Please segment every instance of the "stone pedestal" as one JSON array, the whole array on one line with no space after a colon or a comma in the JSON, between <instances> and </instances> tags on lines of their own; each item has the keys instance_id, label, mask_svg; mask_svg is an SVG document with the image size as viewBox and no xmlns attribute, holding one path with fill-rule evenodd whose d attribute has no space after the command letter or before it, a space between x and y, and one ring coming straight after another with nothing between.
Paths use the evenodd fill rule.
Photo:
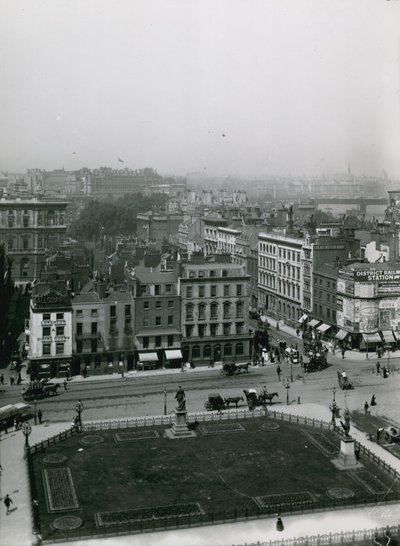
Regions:
<instances>
[{"instance_id":1,"label":"stone pedestal","mask_svg":"<svg viewBox=\"0 0 400 546\"><path fill-rule=\"evenodd\" d=\"M346 470L354 468L358 468L362 466L361 464L357 462L355 455L355 442L354 438L350 437L343 437L341 440L341 446L339 456L337 459L332 460L333 464L339 469Z\"/></svg>"},{"instance_id":2,"label":"stone pedestal","mask_svg":"<svg viewBox=\"0 0 400 546\"><path fill-rule=\"evenodd\" d=\"M187 423L187 410L179 410L175 409L175 422L171 429L166 430L165 436L171 439L176 439L193 437L197 436L195 432L188 429Z\"/></svg>"}]
</instances>

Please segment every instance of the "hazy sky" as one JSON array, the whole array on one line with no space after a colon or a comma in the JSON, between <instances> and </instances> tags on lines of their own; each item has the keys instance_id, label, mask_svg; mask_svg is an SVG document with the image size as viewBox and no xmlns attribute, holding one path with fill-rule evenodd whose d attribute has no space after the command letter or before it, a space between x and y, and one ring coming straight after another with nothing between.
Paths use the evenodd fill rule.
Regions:
<instances>
[{"instance_id":1,"label":"hazy sky","mask_svg":"<svg viewBox=\"0 0 400 546\"><path fill-rule=\"evenodd\" d=\"M106 166L140 168L150 165L163 174L200 171L220 175L316 174L347 171L349 161L355 174L380 175L384 168L390 176L400 177L400 0L38 0L0 0L0 170L23 171L27 168L72 168Z\"/></svg>"}]
</instances>

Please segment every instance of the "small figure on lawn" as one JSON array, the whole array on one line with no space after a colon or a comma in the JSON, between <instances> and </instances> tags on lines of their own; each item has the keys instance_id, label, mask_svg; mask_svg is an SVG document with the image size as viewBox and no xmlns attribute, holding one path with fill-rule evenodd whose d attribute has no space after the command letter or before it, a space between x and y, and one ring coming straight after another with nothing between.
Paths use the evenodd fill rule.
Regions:
<instances>
[{"instance_id":1,"label":"small figure on lawn","mask_svg":"<svg viewBox=\"0 0 400 546\"><path fill-rule=\"evenodd\" d=\"M181 386L179 386L178 390L175 396L175 400L176 399L178 404L176 409L179 411L186 411L186 406L185 393Z\"/></svg>"},{"instance_id":2,"label":"small figure on lawn","mask_svg":"<svg viewBox=\"0 0 400 546\"><path fill-rule=\"evenodd\" d=\"M284 529L284 527L281 517L278 517L277 520L276 525L276 529L279 531L283 531Z\"/></svg>"},{"instance_id":3,"label":"small figure on lawn","mask_svg":"<svg viewBox=\"0 0 400 546\"><path fill-rule=\"evenodd\" d=\"M369 405L367 401L366 401L364 405L364 409L365 415L367 415L369 411Z\"/></svg>"},{"instance_id":4,"label":"small figure on lawn","mask_svg":"<svg viewBox=\"0 0 400 546\"><path fill-rule=\"evenodd\" d=\"M370 404L371 406L375 406L376 404L376 399L375 394L373 394L371 400Z\"/></svg>"}]
</instances>

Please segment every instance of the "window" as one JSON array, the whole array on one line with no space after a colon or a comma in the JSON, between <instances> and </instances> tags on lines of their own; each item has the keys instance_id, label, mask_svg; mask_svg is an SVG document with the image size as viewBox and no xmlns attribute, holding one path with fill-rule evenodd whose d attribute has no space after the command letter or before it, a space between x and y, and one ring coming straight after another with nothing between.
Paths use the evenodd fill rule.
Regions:
<instances>
[{"instance_id":1,"label":"window","mask_svg":"<svg viewBox=\"0 0 400 546\"><path fill-rule=\"evenodd\" d=\"M144 310L148 310L150 306L149 305L149 301L144 301L143 304L143 308Z\"/></svg>"},{"instance_id":2,"label":"window","mask_svg":"<svg viewBox=\"0 0 400 546\"><path fill-rule=\"evenodd\" d=\"M215 271L214 270L210 270L210 277L215 277Z\"/></svg>"},{"instance_id":3,"label":"window","mask_svg":"<svg viewBox=\"0 0 400 546\"><path fill-rule=\"evenodd\" d=\"M240 284L239 283L236 287L236 295L238 296L242 296L242 285Z\"/></svg>"},{"instance_id":4,"label":"window","mask_svg":"<svg viewBox=\"0 0 400 546\"><path fill-rule=\"evenodd\" d=\"M224 356L231 356L232 354L232 345L229 343L228 343L224 345Z\"/></svg>"},{"instance_id":5,"label":"window","mask_svg":"<svg viewBox=\"0 0 400 546\"><path fill-rule=\"evenodd\" d=\"M171 294L172 292L172 285L170 284L166 284L165 286L165 290L166 294Z\"/></svg>"},{"instance_id":6,"label":"window","mask_svg":"<svg viewBox=\"0 0 400 546\"><path fill-rule=\"evenodd\" d=\"M43 320L51 320L51 314L49 313L43 313Z\"/></svg>"},{"instance_id":7,"label":"window","mask_svg":"<svg viewBox=\"0 0 400 546\"><path fill-rule=\"evenodd\" d=\"M115 305L111 305L110 308L110 316L112 317L116 317L116 307Z\"/></svg>"},{"instance_id":8,"label":"window","mask_svg":"<svg viewBox=\"0 0 400 546\"><path fill-rule=\"evenodd\" d=\"M229 319L230 317L230 307L231 307L229 302L225 302L223 306L223 318L225 319Z\"/></svg>"},{"instance_id":9,"label":"window","mask_svg":"<svg viewBox=\"0 0 400 546\"><path fill-rule=\"evenodd\" d=\"M95 339L93 340L91 340L91 351L92 353L96 353L97 351L97 340Z\"/></svg>"},{"instance_id":10,"label":"window","mask_svg":"<svg viewBox=\"0 0 400 546\"><path fill-rule=\"evenodd\" d=\"M236 305L236 316L242 318L243 316L243 303L241 302L237 302Z\"/></svg>"},{"instance_id":11,"label":"window","mask_svg":"<svg viewBox=\"0 0 400 546\"><path fill-rule=\"evenodd\" d=\"M193 326L191 325L187 326L185 328L186 333L186 337L190 337L192 336Z\"/></svg>"},{"instance_id":12,"label":"window","mask_svg":"<svg viewBox=\"0 0 400 546\"><path fill-rule=\"evenodd\" d=\"M23 240L23 249L26 250L28 249L29 245L29 241L27 237L24 237Z\"/></svg>"},{"instance_id":13,"label":"window","mask_svg":"<svg viewBox=\"0 0 400 546\"><path fill-rule=\"evenodd\" d=\"M161 316L156 316L155 319L155 325L157 326L161 326L162 322L162 320Z\"/></svg>"},{"instance_id":14,"label":"window","mask_svg":"<svg viewBox=\"0 0 400 546\"><path fill-rule=\"evenodd\" d=\"M97 317L98 313L98 310L96 309L91 309L91 317Z\"/></svg>"},{"instance_id":15,"label":"window","mask_svg":"<svg viewBox=\"0 0 400 546\"><path fill-rule=\"evenodd\" d=\"M198 326L198 333L199 337L204 337L205 333L205 328L207 327L203 324L199 325Z\"/></svg>"},{"instance_id":16,"label":"window","mask_svg":"<svg viewBox=\"0 0 400 546\"><path fill-rule=\"evenodd\" d=\"M186 320L193 320L193 305L191 304L187 304L186 307Z\"/></svg>"},{"instance_id":17,"label":"window","mask_svg":"<svg viewBox=\"0 0 400 546\"><path fill-rule=\"evenodd\" d=\"M211 336L215 336L217 335L218 325L219 324L210 324L210 332Z\"/></svg>"},{"instance_id":18,"label":"window","mask_svg":"<svg viewBox=\"0 0 400 546\"><path fill-rule=\"evenodd\" d=\"M237 356L243 355L244 350L243 343L241 342L237 343L236 342L235 352Z\"/></svg>"},{"instance_id":19,"label":"window","mask_svg":"<svg viewBox=\"0 0 400 546\"><path fill-rule=\"evenodd\" d=\"M187 287L186 290L186 297L191 298L193 294L193 290L192 287Z\"/></svg>"},{"instance_id":20,"label":"window","mask_svg":"<svg viewBox=\"0 0 400 546\"><path fill-rule=\"evenodd\" d=\"M203 278L205 276L205 272L203 271L198 271L198 278Z\"/></svg>"},{"instance_id":21,"label":"window","mask_svg":"<svg viewBox=\"0 0 400 546\"><path fill-rule=\"evenodd\" d=\"M205 293L205 287L202 285L198 287L198 292L199 298L200 298L204 297Z\"/></svg>"},{"instance_id":22,"label":"window","mask_svg":"<svg viewBox=\"0 0 400 546\"><path fill-rule=\"evenodd\" d=\"M172 300L168 300L167 306L169 307L167 308L173 308L174 306L174 301Z\"/></svg>"},{"instance_id":23,"label":"window","mask_svg":"<svg viewBox=\"0 0 400 546\"><path fill-rule=\"evenodd\" d=\"M143 320L143 325L144 327L148 327L149 325L149 317L144 317Z\"/></svg>"},{"instance_id":24,"label":"window","mask_svg":"<svg viewBox=\"0 0 400 546\"><path fill-rule=\"evenodd\" d=\"M230 295L230 285L224 285L224 297L229 297Z\"/></svg>"},{"instance_id":25,"label":"window","mask_svg":"<svg viewBox=\"0 0 400 546\"><path fill-rule=\"evenodd\" d=\"M82 334L83 330L83 323L76 323L76 332L78 335Z\"/></svg>"},{"instance_id":26,"label":"window","mask_svg":"<svg viewBox=\"0 0 400 546\"><path fill-rule=\"evenodd\" d=\"M91 334L97 334L97 322L92 322L91 325Z\"/></svg>"},{"instance_id":27,"label":"window","mask_svg":"<svg viewBox=\"0 0 400 546\"><path fill-rule=\"evenodd\" d=\"M205 308L206 308L204 304L199 304L198 309L198 320L205 320Z\"/></svg>"},{"instance_id":28,"label":"window","mask_svg":"<svg viewBox=\"0 0 400 546\"><path fill-rule=\"evenodd\" d=\"M168 315L167 322L168 325L171 326L174 324L174 316L172 315Z\"/></svg>"},{"instance_id":29,"label":"window","mask_svg":"<svg viewBox=\"0 0 400 546\"><path fill-rule=\"evenodd\" d=\"M168 335L167 339L167 343L168 347L169 347L173 346L174 342L174 336L172 335Z\"/></svg>"},{"instance_id":30,"label":"window","mask_svg":"<svg viewBox=\"0 0 400 546\"><path fill-rule=\"evenodd\" d=\"M42 330L42 336L44 337L49 336L51 335L51 331L50 327L43 327Z\"/></svg>"},{"instance_id":31,"label":"window","mask_svg":"<svg viewBox=\"0 0 400 546\"><path fill-rule=\"evenodd\" d=\"M131 316L131 307L128 303L126 306L125 304L125 316L127 317Z\"/></svg>"},{"instance_id":32,"label":"window","mask_svg":"<svg viewBox=\"0 0 400 546\"><path fill-rule=\"evenodd\" d=\"M243 332L243 323L236 323L236 333L238 334L242 334Z\"/></svg>"},{"instance_id":33,"label":"window","mask_svg":"<svg viewBox=\"0 0 400 546\"><path fill-rule=\"evenodd\" d=\"M56 320L63 320L64 318L64 313L56 313Z\"/></svg>"},{"instance_id":34,"label":"window","mask_svg":"<svg viewBox=\"0 0 400 546\"><path fill-rule=\"evenodd\" d=\"M83 342L80 340L79 339L76 343L77 353L82 353L83 351Z\"/></svg>"},{"instance_id":35,"label":"window","mask_svg":"<svg viewBox=\"0 0 400 546\"><path fill-rule=\"evenodd\" d=\"M64 343L57 343L56 346L56 353L57 355L61 355L64 354Z\"/></svg>"},{"instance_id":36,"label":"window","mask_svg":"<svg viewBox=\"0 0 400 546\"><path fill-rule=\"evenodd\" d=\"M76 316L79 317L83 317L83 310L79 309L81 310L77 310L76 312Z\"/></svg>"},{"instance_id":37,"label":"window","mask_svg":"<svg viewBox=\"0 0 400 546\"><path fill-rule=\"evenodd\" d=\"M225 270L223 270L222 273L222 277L227 277L228 275L227 271Z\"/></svg>"},{"instance_id":38,"label":"window","mask_svg":"<svg viewBox=\"0 0 400 546\"><path fill-rule=\"evenodd\" d=\"M140 293L142 296L147 294L148 293L147 286L148 285L141 285L140 288Z\"/></svg>"},{"instance_id":39,"label":"window","mask_svg":"<svg viewBox=\"0 0 400 546\"><path fill-rule=\"evenodd\" d=\"M218 304L214 303L212 303L210 307L210 311L211 311L210 315L213 319L217 318L218 306Z\"/></svg>"},{"instance_id":40,"label":"window","mask_svg":"<svg viewBox=\"0 0 400 546\"><path fill-rule=\"evenodd\" d=\"M210 293L211 297L216 297L217 295L217 286L212 284Z\"/></svg>"},{"instance_id":41,"label":"window","mask_svg":"<svg viewBox=\"0 0 400 546\"><path fill-rule=\"evenodd\" d=\"M64 334L64 326L57 326L56 329L56 335L59 336L63 336Z\"/></svg>"},{"instance_id":42,"label":"window","mask_svg":"<svg viewBox=\"0 0 400 546\"><path fill-rule=\"evenodd\" d=\"M156 347L160 347L162 344L162 336L155 336L155 345Z\"/></svg>"},{"instance_id":43,"label":"window","mask_svg":"<svg viewBox=\"0 0 400 546\"><path fill-rule=\"evenodd\" d=\"M229 323L224 323L223 326L223 334L226 335L230 335L231 331L231 324Z\"/></svg>"},{"instance_id":44,"label":"window","mask_svg":"<svg viewBox=\"0 0 400 546\"><path fill-rule=\"evenodd\" d=\"M156 309L161 309L162 307L162 302L161 300L157 300L156 303Z\"/></svg>"},{"instance_id":45,"label":"window","mask_svg":"<svg viewBox=\"0 0 400 546\"><path fill-rule=\"evenodd\" d=\"M43 355L50 355L51 353L51 344L49 343L44 343L43 346Z\"/></svg>"},{"instance_id":46,"label":"window","mask_svg":"<svg viewBox=\"0 0 400 546\"><path fill-rule=\"evenodd\" d=\"M199 358L200 356L200 346L198 345L194 345L192 349L192 358Z\"/></svg>"},{"instance_id":47,"label":"window","mask_svg":"<svg viewBox=\"0 0 400 546\"><path fill-rule=\"evenodd\" d=\"M156 285L154 286L155 294L156 295L160 295L161 291L161 285Z\"/></svg>"},{"instance_id":48,"label":"window","mask_svg":"<svg viewBox=\"0 0 400 546\"><path fill-rule=\"evenodd\" d=\"M149 337L145 336L144 338L143 336L143 348L146 349L149 347Z\"/></svg>"},{"instance_id":49,"label":"window","mask_svg":"<svg viewBox=\"0 0 400 546\"><path fill-rule=\"evenodd\" d=\"M205 345L203 351L203 358L210 358L211 356L211 346L209 345Z\"/></svg>"}]
</instances>

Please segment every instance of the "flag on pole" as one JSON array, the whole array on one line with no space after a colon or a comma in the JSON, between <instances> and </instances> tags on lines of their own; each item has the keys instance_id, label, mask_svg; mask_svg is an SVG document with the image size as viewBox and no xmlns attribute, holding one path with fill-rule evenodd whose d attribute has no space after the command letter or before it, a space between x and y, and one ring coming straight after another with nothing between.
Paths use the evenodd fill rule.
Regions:
<instances>
[{"instance_id":1,"label":"flag on pole","mask_svg":"<svg viewBox=\"0 0 400 546\"><path fill-rule=\"evenodd\" d=\"M124 162L119 156L118 158L118 162L124 163Z\"/></svg>"}]
</instances>

